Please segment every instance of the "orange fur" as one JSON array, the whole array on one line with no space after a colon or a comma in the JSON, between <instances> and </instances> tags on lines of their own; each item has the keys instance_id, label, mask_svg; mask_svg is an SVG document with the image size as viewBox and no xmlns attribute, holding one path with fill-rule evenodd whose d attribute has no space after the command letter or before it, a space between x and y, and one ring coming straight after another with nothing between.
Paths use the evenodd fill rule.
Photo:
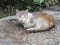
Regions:
<instances>
[{"instance_id":1,"label":"orange fur","mask_svg":"<svg viewBox=\"0 0 60 45\"><path fill-rule=\"evenodd\" d=\"M53 17L51 15L43 13L39 13L41 14L37 15L37 18L43 18L47 20L49 25L51 26L49 27L54 27L55 25L55 21Z\"/></svg>"}]
</instances>

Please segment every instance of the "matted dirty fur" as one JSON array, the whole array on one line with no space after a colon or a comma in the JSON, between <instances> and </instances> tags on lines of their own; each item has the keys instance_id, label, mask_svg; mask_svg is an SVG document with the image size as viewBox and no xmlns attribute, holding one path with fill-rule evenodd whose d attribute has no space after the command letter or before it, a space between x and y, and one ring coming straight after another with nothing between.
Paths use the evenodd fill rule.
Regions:
<instances>
[{"instance_id":1,"label":"matted dirty fur","mask_svg":"<svg viewBox=\"0 0 60 45\"><path fill-rule=\"evenodd\" d=\"M22 23L24 27L25 31L32 32L37 32L41 31L50 30L50 29L55 27L55 21L53 17L51 15L43 13L36 14L36 15L29 12L28 11L28 10L21 11L17 10L16 11L16 15L20 23Z\"/></svg>"}]
</instances>

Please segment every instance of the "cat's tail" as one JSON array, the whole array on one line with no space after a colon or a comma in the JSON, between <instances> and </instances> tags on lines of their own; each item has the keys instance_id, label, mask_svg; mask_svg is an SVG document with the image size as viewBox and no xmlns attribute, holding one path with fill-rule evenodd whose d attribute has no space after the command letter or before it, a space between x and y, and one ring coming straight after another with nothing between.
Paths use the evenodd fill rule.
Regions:
<instances>
[{"instance_id":1,"label":"cat's tail","mask_svg":"<svg viewBox=\"0 0 60 45\"><path fill-rule=\"evenodd\" d=\"M53 26L49 28L44 30L39 30L41 29L37 30L24 30L25 33L37 33L42 32L49 31L54 28L55 28L55 25L53 25Z\"/></svg>"}]
</instances>

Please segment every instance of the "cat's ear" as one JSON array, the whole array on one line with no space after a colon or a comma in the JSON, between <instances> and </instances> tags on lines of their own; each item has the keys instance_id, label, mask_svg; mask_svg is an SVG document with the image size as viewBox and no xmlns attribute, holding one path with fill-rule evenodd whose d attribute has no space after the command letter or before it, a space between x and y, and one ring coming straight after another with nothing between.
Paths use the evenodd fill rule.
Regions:
<instances>
[{"instance_id":1,"label":"cat's ear","mask_svg":"<svg viewBox=\"0 0 60 45\"><path fill-rule=\"evenodd\" d=\"M16 13L19 13L20 12L17 8L16 11Z\"/></svg>"},{"instance_id":2,"label":"cat's ear","mask_svg":"<svg viewBox=\"0 0 60 45\"><path fill-rule=\"evenodd\" d=\"M26 12L28 12L28 9L26 9Z\"/></svg>"}]
</instances>

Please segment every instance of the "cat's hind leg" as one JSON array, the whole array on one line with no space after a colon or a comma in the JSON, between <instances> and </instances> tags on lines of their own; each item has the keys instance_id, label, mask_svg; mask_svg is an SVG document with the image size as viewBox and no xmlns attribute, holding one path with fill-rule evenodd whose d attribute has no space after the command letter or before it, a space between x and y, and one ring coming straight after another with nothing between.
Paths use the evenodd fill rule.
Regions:
<instances>
[{"instance_id":1,"label":"cat's hind leg","mask_svg":"<svg viewBox=\"0 0 60 45\"><path fill-rule=\"evenodd\" d=\"M29 31L30 29L30 31L37 30L39 29L35 27L31 28L25 29Z\"/></svg>"}]
</instances>

